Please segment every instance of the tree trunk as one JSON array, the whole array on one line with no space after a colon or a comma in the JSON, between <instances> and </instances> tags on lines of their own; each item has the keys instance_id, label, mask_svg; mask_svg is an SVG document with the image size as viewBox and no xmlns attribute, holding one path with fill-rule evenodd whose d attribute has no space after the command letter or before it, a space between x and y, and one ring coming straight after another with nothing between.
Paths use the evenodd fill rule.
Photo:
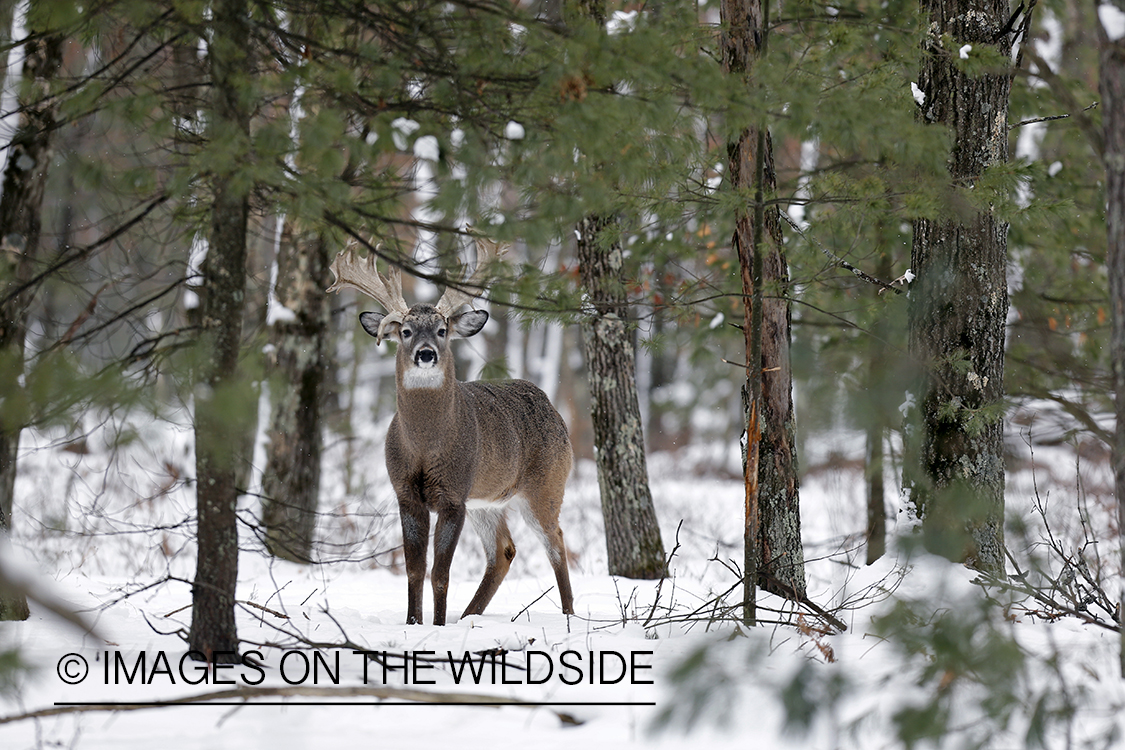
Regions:
<instances>
[{"instance_id":1,"label":"tree trunk","mask_svg":"<svg viewBox=\"0 0 1125 750\"><path fill-rule=\"evenodd\" d=\"M882 394L893 387L887 374L889 366L889 352L887 338L890 334L890 327L885 316L881 316L872 324L869 342L867 390L873 395L863 404L866 434L865 475L867 490L866 563L870 566L886 553L886 518L884 440L889 424L888 412L885 406L885 399ZM879 278L892 278L893 268L890 253L883 252L880 256L877 272Z\"/></svg>"},{"instance_id":2,"label":"tree trunk","mask_svg":"<svg viewBox=\"0 0 1125 750\"><path fill-rule=\"evenodd\" d=\"M620 245L609 234L614 228L612 218L588 217L579 224L577 250L581 278L594 310L583 323L584 345L587 363L597 470L605 526L610 575L644 579L658 578L665 574L664 549L649 487L643 435L635 378L634 353L627 324L628 308L621 277L623 260Z\"/></svg>"},{"instance_id":3,"label":"tree trunk","mask_svg":"<svg viewBox=\"0 0 1125 750\"><path fill-rule=\"evenodd\" d=\"M1125 567L1125 39L1110 40L1102 34L1099 85L1103 106L1104 160L1106 175L1107 270L1111 313L1111 350L1116 419L1113 460L1121 561ZM1125 677L1125 629L1122 630L1120 656L1121 675ZM1125 587L1119 593L1119 616L1125 614Z\"/></svg>"},{"instance_id":4,"label":"tree trunk","mask_svg":"<svg viewBox=\"0 0 1125 750\"><path fill-rule=\"evenodd\" d=\"M587 363L596 463L604 519L610 575L653 580L666 574L664 550L648 481L643 429L635 378L635 355L629 327L627 298L623 284L623 254L615 236L616 220L606 216L589 216L578 225L577 256L582 283L594 310L582 324L584 348ZM604 31L606 19L605 0L572 0L568 9L573 13L572 23L594 23Z\"/></svg>"},{"instance_id":5,"label":"tree trunk","mask_svg":"<svg viewBox=\"0 0 1125 750\"><path fill-rule=\"evenodd\" d=\"M193 615L189 643L191 650L216 663L236 661L238 648L234 611L238 564L236 459L247 416L239 407L253 399L252 390L240 380L238 362L245 297L245 272L249 205L246 179L238 174L240 158L214 165L209 253L203 267L200 350L202 355L195 393L195 427L198 529L198 560L193 592ZM235 143L235 148L249 157L249 106L245 78L250 70L248 5L244 0L220 0L212 6L212 35L209 48L213 102L209 131L209 139Z\"/></svg>"},{"instance_id":6,"label":"tree trunk","mask_svg":"<svg viewBox=\"0 0 1125 750\"><path fill-rule=\"evenodd\" d=\"M281 238L275 295L271 303L288 310L280 320L275 316L270 329L270 369L274 375L270 381L272 415L267 448L267 461L262 483L267 549L276 556L299 562L310 562L318 501L321 445L321 405L324 399L330 310L325 289L332 283L328 276L329 254L323 237L297 236L290 221L286 221Z\"/></svg>"},{"instance_id":7,"label":"tree trunk","mask_svg":"<svg viewBox=\"0 0 1125 750\"><path fill-rule=\"evenodd\" d=\"M35 29L28 29L30 40L27 44L19 102L22 109L19 125L10 145L0 198L0 248L5 256L0 263L0 379L0 410L0 534L8 534L11 528L20 431L28 419L27 402L21 395L27 320L35 289L29 282L37 269L41 228L41 209L49 167L53 157L51 149L55 126L55 104L45 102L51 82L57 77L62 61L63 38L56 34L37 34ZM24 620L30 615L24 595L0 589L0 620Z\"/></svg>"},{"instance_id":8,"label":"tree trunk","mask_svg":"<svg viewBox=\"0 0 1125 750\"><path fill-rule=\"evenodd\" d=\"M1003 394L1005 323L1008 309L1006 274L1007 225L987 211L978 210L954 194L949 216L913 222L912 269L915 275L910 297L909 344L912 358L922 368L915 390L918 423L909 425L912 455L911 499L917 513L923 518L923 537L932 551L999 575L1004 570L1003 537L1004 486L1002 398ZM1007 0L922 0L931 25L918 86L926 96L919 115L927 122L949 127L954 142L947 167L955 190L970 188L986 168L1007 159L1007 122L1010 82L1007 72L971 77L959 71L953 61L962 45L991 46L1010 56L1009 35L1000 33L1010 15ZM942 35L953 39L954 49L942 49Z\"/></svg>"},{"instance_id":9,"label":"tree trunk","mask_svg":"<svg viewBox=\"0 0 1125 750\"><path fill-rule=\"evenodd\" d=\"M736 139L728 143L728 172L731 189L755 197L736 212L732 243L738 254L746 303L744 322L747 357L747 377L744 402L747 429L744 444L744 477L747 488L747 529L757 537L746 544L753 547L753 565L748 558L746 568L757 584L781 596L800 599L806 595L801 534L790 355L791 321L788 299L788 270L776 207L765 208L763 200L776 187L771 140L762 123L743 128ZM723 0L720 8L723 25L723 65L726 73L750 80L752 62L763 52L766 5L760 0ZM760 434L755 442L755 428Z\"/></svg>"}]
</instances>

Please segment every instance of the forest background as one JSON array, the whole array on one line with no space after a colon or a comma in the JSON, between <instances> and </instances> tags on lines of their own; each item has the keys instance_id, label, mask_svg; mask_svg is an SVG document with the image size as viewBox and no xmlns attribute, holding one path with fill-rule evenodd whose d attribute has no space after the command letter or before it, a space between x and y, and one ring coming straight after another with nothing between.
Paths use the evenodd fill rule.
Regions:
<instances>
[{"instance_id":1,"label":"forest background","mask_svg":"<svg viewBox=\"0 0 1125 750\"><path fill-rule=\"evenodd\" d=\"M1120 631L1112 587L1121 563L1110 550L1121 532L1112 483L1103 481L1114 446L1113 329L1107 233L1107 116L1099 79L1120 36L1116 6L1053 0L1012 7L1000 31L1011 52L933 34L929 12L943 4L790 2L764 9L769 45L760 44L750 77L730 75L718 6L668 1L642 5L463 3L32 2L4 4L6 166L1 219L5 246L0 419L0 515L17 544L33 549L43 535L147 534L166 557L186 555L209 507L201 492L199 514L135 524L94 505L60 510L16 494L18 466L40 452L128 451L156 421L193 433L195 460L160 458L147 468L160 490L135 494L143 504L195 484L206 469L240 498L229 512L249 537L246 552L287 556L293 540L270 535L299 491L314 497L311 557L397 565L383 522L318 493L329 482L363 498L368 429L386 424L394 409L393 359L355 330L362 299L327 296L329 259L350 243L406 271L407 299L431 299L473 262L477 234L512 245L482 294L493 321L459 363L462 378L524 376L542 387L567 419L578 459L597 456L583 327L599 310L578 262L590 216L614 218L599 230L619 261L610 287L623 298L645 449L698 476L743 477L739 441L746 428L747 300L735 227L748 205L776 211L787 273L764 283L763 298L785 302L796 414L795 451L802 475L848 467L867 484L868 524L838 543L851 551L883 542L878 519L919 513L900 493L917 357L908 332L913 243L920 222L988 212L1006 227L1003 397L975 416L1005 427L1005 470L1027 470L1029 449L1063 447L1074 460L1082 505L1074 549L1055 543L1049 529L1009 528L1010 574L1036 570L1048 616L1091 618ZM968 77L1001 76L1011 80L1003 158L966 183L949 174L955 134L928 122L920 71L937 38L941 57ZM732 179L730 144L759 124L768 129L774 182L759 194ZM846 435L865 449L821 450L825 434ZM331 479L320 475L323 451L334 450Z\"/></svg>"}]
</instances>

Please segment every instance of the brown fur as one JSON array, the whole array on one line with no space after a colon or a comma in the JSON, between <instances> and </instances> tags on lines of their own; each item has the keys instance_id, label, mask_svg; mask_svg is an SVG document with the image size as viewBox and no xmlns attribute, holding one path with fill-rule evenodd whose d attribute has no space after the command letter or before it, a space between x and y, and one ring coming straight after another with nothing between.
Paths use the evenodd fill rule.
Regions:
<instances>
[{"instance_id":1,"label":"brown fur","mask_svg":"<svg viewBox=\"0 0 1125 750\"><path fill-rule=\"evenodd\" d=\"M507 503L519 504L528 523L542 538L555 572L563 613L573 614L573 599L568 574L566 550L558 520L566 481L572 466L572 452L565 423L540 389L524 380L457 382L449 344L455 336L474 336L487 321L487 313L476 311L445 317L430 305L415 305L397 322L388 321L384 335L397 341L396 374L398 409L386 437L386 466L398 498L408 581L408 623L422 623L422 599L431 512L437 513L432 576L435 624L445 624L448 581L452 558L467 516L483 542L487 561L485 576L462 616L483 613L507 573L516 551L505 520ZM368 333L376 336L383 314L363 313L360 319Z\"/></svg>"}]
</instances>

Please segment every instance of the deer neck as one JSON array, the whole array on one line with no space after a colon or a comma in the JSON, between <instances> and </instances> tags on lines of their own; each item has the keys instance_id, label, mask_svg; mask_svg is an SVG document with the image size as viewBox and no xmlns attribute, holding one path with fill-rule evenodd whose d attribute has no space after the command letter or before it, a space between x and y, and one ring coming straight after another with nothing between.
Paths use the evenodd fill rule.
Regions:
<instances>
[{"instance_id":1,"label":"deer neck","mask_svg":"<svg viewBox=\"0 0 1125 750\"><path fill-rule=\"evenodd\" d=\"M397 363L396 374L397 409L401 420L416 434L440 434L440 425L447 424L458 408L458 390L451 356L435 368L419 368L413 366L402 356Z\"/></svg>"}]
</instances>

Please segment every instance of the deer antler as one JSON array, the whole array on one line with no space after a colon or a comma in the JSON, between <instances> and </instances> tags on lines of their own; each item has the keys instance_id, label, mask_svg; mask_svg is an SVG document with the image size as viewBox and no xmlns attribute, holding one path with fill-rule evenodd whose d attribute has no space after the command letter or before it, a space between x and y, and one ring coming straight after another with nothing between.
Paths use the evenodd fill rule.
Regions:
<instances>
[{"instance_id":1,"label":"deer antler","mask_svg":"<svg viewBox=\"0 0 1125 750\"><path fill-rule=\"evenodd\" d=\"M479 287L489 264L508 250L510 245L497 243L486 238L478 236L476 240L477 252L477 263L471 276L459 283L459 286L471 288ZM435 306L439 313L447 317L463 305L470 302L478 295L448 286L444 293Z\"/></svg>"},{"instance_id":2,"label":"deer antler","mask_svg":"<svg viewBox=\"0 0 1125 750\"><path fill-rule=\"evenodd\" d=\"M330 266L336 280L326 291L337 292L349 287L368 295L386 309L388 313L379 324L377 340L381 342L385 327L390 323L401 322L409 308L402 294L401 269L392 266L385 278L379 274L376 265L377 256L372 252L363 260L356 255L354 242L339 253Z\"/></svg>"}]
</instances>

